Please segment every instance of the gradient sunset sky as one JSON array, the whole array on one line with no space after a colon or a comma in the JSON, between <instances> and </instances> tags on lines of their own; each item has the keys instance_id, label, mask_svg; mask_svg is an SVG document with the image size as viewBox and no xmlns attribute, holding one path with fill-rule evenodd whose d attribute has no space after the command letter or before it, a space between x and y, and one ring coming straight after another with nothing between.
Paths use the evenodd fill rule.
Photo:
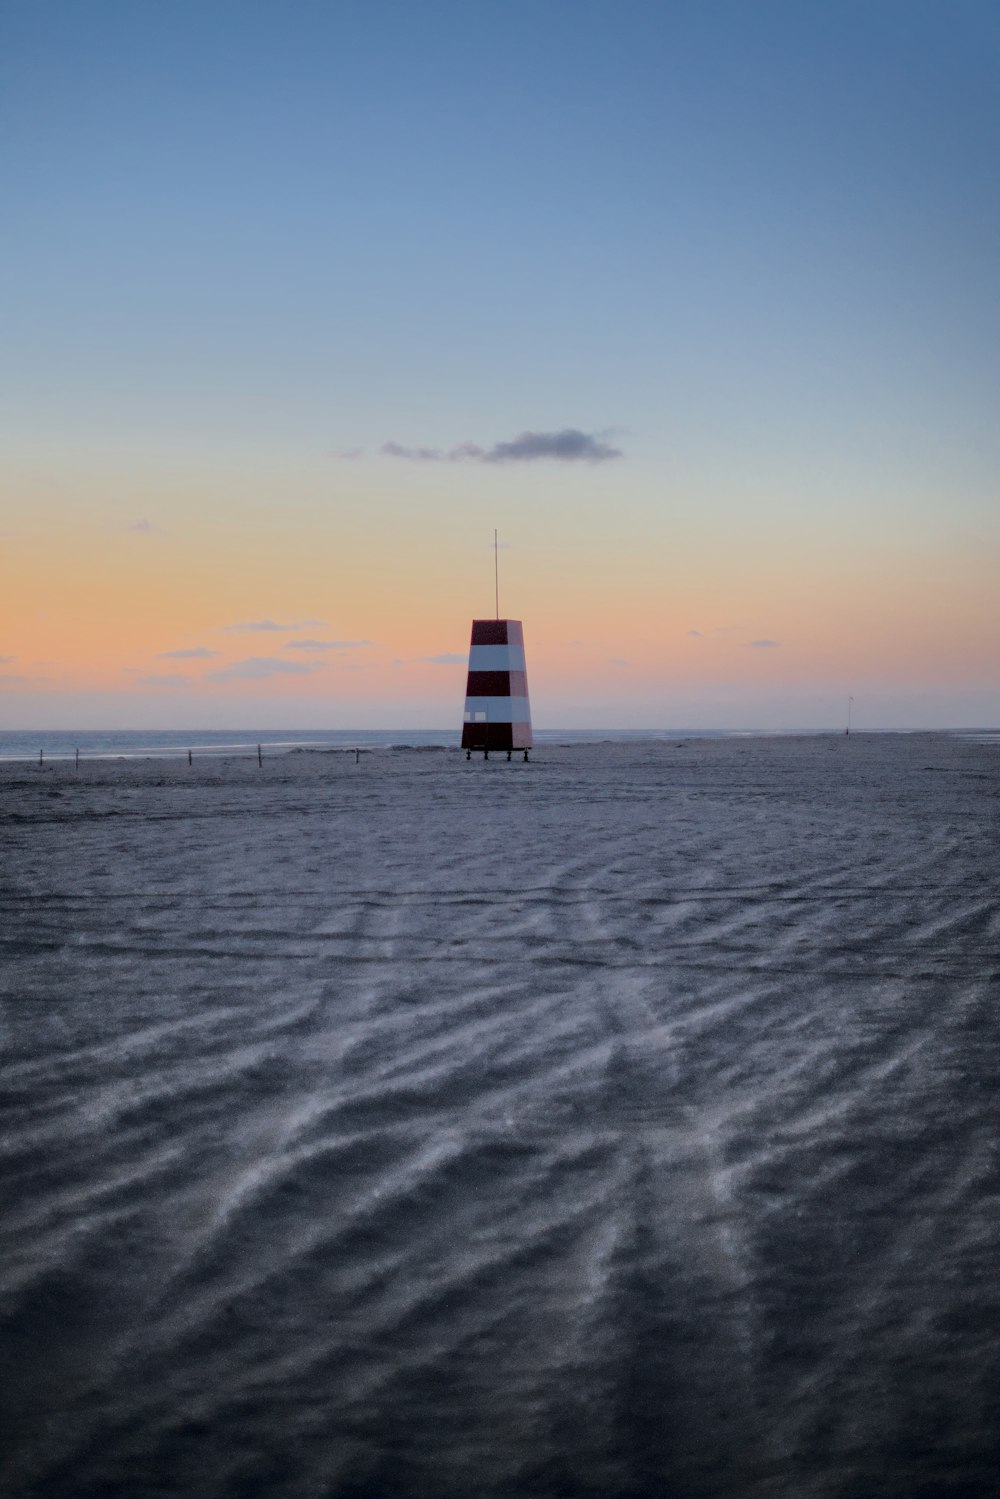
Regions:
<instances>
[{"instance_id":1,"label":"gradient sunset sky","mask_svg":"<svg viewBox=\"0 0 1000 1499\"><path fill-rule=\"evenodd\" d=\"M7 0L0 7L3 502L0 514L0 727L460 727L470 618L493 613L493 526L500 528L501 612L523 619L536 727L842 727L851 693L857 727L1000 725L1000 7L992 0L757 0L238 0Z\"/></svg>"}]
</instances>

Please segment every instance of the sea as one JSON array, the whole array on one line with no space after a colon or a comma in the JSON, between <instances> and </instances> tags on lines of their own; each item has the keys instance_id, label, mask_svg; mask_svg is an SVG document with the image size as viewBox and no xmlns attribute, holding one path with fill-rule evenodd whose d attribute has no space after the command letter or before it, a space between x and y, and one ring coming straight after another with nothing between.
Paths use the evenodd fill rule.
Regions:
<instances>
[{"instance_id":1,"label":"sea","mask_svg":"<svg viewBox=\"0 0 1000 1499\"><path fill-rule=\"evenodd\" d=\"M39 754L46 760L87 759L171 758L192 755L255 755L259 745L271 754L293 750L333 750L456 747L459 737L454 727L437 729L389 728L364 728L325 730L236 728L214 730L196 729L163 730L89 729L0 731L0 761L38 760ZM536 744L622 742L700 737L723 738L738 731L719 730L599 729L535 729Z\"/></svg>"},{"instance_id":2,"label":"sea","mask_svg":"<svg viewBox=\"0 0 1000 1499\"><path fill-rule=\"evenodd\" d=\"M264 729L260 728L190 729L124 729L0 730L0 761L104 760L220 756L256 756L258 747L272 755L296 750L413 749L457 747L458 737L454 728ZM838 729L771 729L639 728L542 729L534 728L536 746L606 743L634 743L696 739L763 738L843 733ZM946 731L982 743L1000 742L1000 728L969 729ZM923 732L916 730L873 730L867 732Z\"/></svg>"}]
</instances>

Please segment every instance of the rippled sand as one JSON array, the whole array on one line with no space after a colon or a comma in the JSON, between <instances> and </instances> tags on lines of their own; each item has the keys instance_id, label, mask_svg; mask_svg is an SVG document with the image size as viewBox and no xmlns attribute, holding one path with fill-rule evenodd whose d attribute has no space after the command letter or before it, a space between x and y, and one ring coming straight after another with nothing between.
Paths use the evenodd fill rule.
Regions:
<instances>
[{"instance_id":1,"label":"rippled sand","mask_svg":"<svg viewBox=\"0 0 1000 1499\"><path fill-rule=\"evenodd\" d=\"M156 1499L161 1496L381 1499L810 1499L814 1496L985 1499L1000 1492L997 1062L1000 1057L1000 748L938 736L867 736L545 748L530 765L444 753L296 754L270 760L0 768L3 1030L0 1255L0 1491L5 1499Z\"/></svg>"}]
</instances>

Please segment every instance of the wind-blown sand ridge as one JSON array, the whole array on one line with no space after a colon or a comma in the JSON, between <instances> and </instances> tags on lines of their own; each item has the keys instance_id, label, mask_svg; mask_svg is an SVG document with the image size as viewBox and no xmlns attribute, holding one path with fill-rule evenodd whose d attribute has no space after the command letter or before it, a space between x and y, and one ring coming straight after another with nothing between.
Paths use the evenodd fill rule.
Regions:
<instances>
[{"instance_id":1,"label":"wind-blown sand ridge","mask_svg":"<svg viewBox=\"0 0 1000 1499\"><path fill-rule=\"evenodd\" d=\"M1000 1365L996 1068L1000 1027L1000 747L935 734L545 746L528 765L442 753L298 754L255 760L0 766L4 1130L0 1174L0 1491L6 1496L417 1496L803 1499L995 1495Z\"/></svg>"}]
</instances>

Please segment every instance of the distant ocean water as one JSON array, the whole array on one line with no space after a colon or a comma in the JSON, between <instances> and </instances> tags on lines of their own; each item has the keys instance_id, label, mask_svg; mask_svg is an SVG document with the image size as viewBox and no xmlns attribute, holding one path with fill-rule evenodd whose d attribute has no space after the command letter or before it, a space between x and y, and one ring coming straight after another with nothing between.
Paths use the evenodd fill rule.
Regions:
<instances>
[{"instance_id":1,"label":"distant ocean water","mask_svg":"<svg viewBox=\"0 0 1000 1499\"><path fill-rule=\"evenodd\" d=\"M74 759L76 752L88 759L172 758L192 755L255 755L258 744L270 754L308 748L326 750L457 747L460 734L454 727L438 729L383 729L361 728L345 730L264 729L96 730L30 730L0 731L0 761L37 760L40 752L46 760ZM680 729L534 729L535 745L642 742L685 739L766 738L779 734L808 735L842 732L836 728L804 730ZM1000 743L1000 729L958 729L949 731L984 743Z\"/></svg>"},{"instance_id":2,"label":"distant ocean water","mask_svg":"<svg viewBox=\"0 0 1000 1499\"><path fill-rule=\"evenodd\" d=\"M85 758L185 757L189 749L197 755L253 755L258 744L272 753L306 748L351 750L355 748L428 747L457 747L460 735L454 727L438 729L376 729L324 730L239 728L216 730L195 729L167 730L24 730L0 732L0 760L37 759L40 750L46 759L73 759L77 750ZM537 744L554 743L635 742L660 739L728 737L729 730L632 730L610 729L534 730Z\"/></svg>"}]
</instances>

